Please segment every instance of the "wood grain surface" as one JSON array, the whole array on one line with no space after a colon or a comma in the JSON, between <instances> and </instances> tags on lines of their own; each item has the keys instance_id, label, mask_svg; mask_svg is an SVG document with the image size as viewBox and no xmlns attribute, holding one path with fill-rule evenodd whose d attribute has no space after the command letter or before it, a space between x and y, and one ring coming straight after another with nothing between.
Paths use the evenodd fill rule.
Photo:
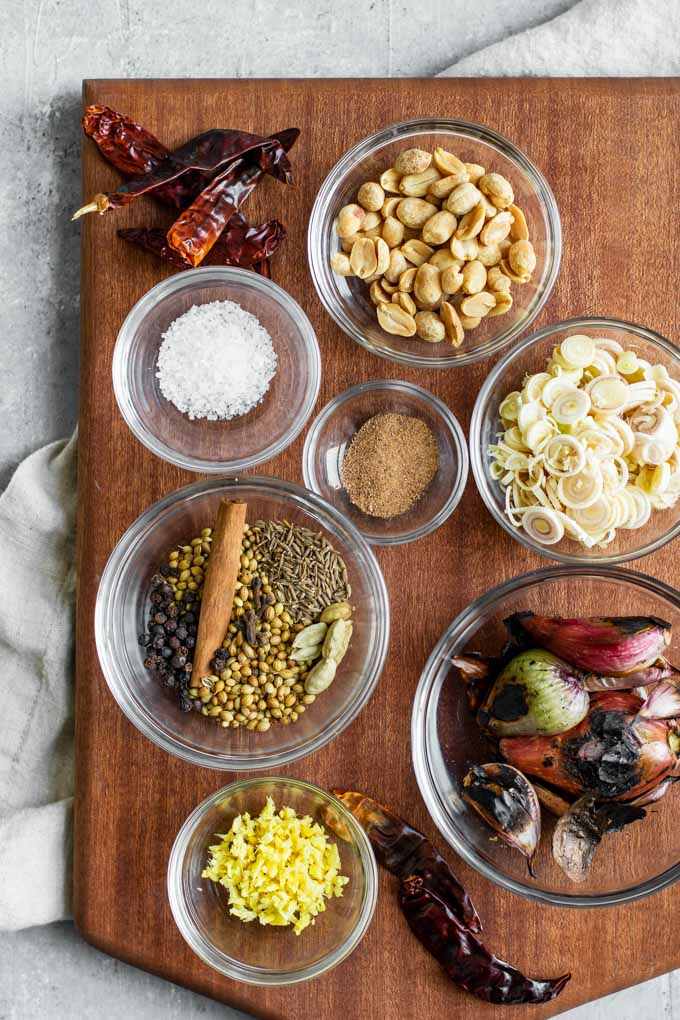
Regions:
<instances>
[{"instance_id":1,"label":"wood grain surface","mask_svg":"<svg viewBox=\"0 0 680 1020\"><path fill-rule=\"evenodd\" d=\"M671 283L680 276L680 247L673 227L680 192L679 111L677 80L407 80L87 81L83 102L106 103L139 119L171 147L212 126L234 126L264 134L294 124L303 132L293 154L297 186L285 189L269 179L253 194L247 210L253 221L275 215L288 226L289 236L273 267L274 278L302 304L317 331L324 363L318 407L354 382L400 377L421 383L449 403L467 430L472 404L491 363L445 372L407 370L372 356L349 341L322 310L308 274L305 250L307 220L318 187L339 156L360 138L392 122L418 116L453 116L486 124L512 138L544 172L558 199L564 230L564 256L558 284L535 326L579 315L609 315L642 323L673 339L678 327L677 297ZM92 617L99 578L113 545L145 507L196 477L155 459L129 432L116 407L111 384L111 356L117 332L132 304L169 271L116 239L116 227L169 222L165 211L145 200L109 216L87 218L82 232L82 355L79 472L77 679L77 781L75 847L75 917L84 938L114 956L260 1016L285 1019L314 1015L336 1018L497 1017L504 1010L483 1005L453 987L433 960L417 947L399 914L391 877L381 873L378 909L368 934L350 959L318 981L285 989L257 989L232 982L209 970L185 945L173 922L165 895L165 864L176 831L193 806L233 777L184 764L159 750L133 728L111 698L97 661ZM462 504L443 528L415 544L377 552L391 596L394 623L388 662L374 698L353 725L332 744L288 770L295 776L373 793L442 844L423 806L412 771L409 732L412 698L426 657L450 620L472 600L506 578L547 564L509 538L488 515L470 478ZM541 907L497 888L459 861L453 863L484 919L488 942L500 954L535 976L574 972L563 997L546 1007L515 1008L512 1017L545 1017L679 966L676 931L680 892L674 889L620 910L580 911ZM112 186L118 177L83 141L83 198ZM667 549L634 565L674 585L678 574L678 549ZM282 455L260 470L301 482L302 436Z\"/></svg>"}]
</instances>

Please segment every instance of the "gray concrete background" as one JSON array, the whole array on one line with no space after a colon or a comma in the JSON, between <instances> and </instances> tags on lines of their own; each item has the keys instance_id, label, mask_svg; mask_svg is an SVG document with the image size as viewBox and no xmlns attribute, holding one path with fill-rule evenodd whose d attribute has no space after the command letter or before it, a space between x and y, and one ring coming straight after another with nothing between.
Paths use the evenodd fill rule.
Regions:
<instances>
[{"instance_id":1,"label":"gray concrete background","mask_svg":"<svg viewBox=\"0 0 680 1020\"><path fill-rule=\"evenodd\" d=\"M70 432L77 419L78 377L78 227L68 220L79 199L80 84L85 77L244 76L410 76L434 74L469 53L570 8L575 0L423 0L414 5L391 0L276 0L212 0L211 4L173 0L3 0L0 4L0 65L2 76L0 131L0 272L3 292L3 381L0 402L5 426L0 432L0 490L19 461L36 447ZM129 1020L192 1020L243 1016L114 960L83 943L70 923L0 937L0 1020ZM680 980L677 973L563 1015L573 1020L680 1020Z\"/></svg>"}]
</instances>

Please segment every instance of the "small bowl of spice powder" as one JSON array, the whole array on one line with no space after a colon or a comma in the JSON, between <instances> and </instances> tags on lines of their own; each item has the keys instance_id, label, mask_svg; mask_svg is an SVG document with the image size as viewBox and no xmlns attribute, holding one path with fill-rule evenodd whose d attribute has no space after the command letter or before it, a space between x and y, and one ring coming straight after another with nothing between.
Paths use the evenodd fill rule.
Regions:
<instances>
[{"instance_id":1,"label":"small bowl of spice powder","mask_svg":"<svg viewBox=\"0 0 680 1020\"><path fill-rule=\"evenodd\" d=\"M310 428L303 453L303 472L306 485L345 513L372 544L394 545L420 538L439 527L451 514L461 498L468 475L468 454L464 436L458 421L446 405L426 389L410 383L384 380L360 384L342 393L325 406Z\"/></svg>"}]
</instances>

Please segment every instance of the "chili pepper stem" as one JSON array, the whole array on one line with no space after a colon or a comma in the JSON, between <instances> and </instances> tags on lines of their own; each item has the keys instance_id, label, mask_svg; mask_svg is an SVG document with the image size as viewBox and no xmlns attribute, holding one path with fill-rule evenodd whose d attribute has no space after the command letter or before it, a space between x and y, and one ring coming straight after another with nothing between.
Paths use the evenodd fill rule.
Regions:
<instances>
[{"instance_id":1,"label":"chili pepper stem","mask_svg":"<svg viewBox=\"0 0 680 1020\"><path fill-rule=\"evenodd\" d=\"M72 222L87 214L95 212L102 214L109 208L109 201L106 195L102 194L97 194L92 201L78 209L72 216Z\"/></svg>"}]
</instances>

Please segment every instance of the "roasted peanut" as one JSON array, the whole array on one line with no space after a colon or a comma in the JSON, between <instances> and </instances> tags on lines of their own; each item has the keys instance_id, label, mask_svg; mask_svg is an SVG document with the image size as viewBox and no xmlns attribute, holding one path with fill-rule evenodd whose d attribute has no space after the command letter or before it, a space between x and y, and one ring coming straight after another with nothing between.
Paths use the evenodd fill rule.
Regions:
<instances>
[{"instance_id":1,"label":"roasted peanut","mask_svg":"<svg viewBox=\"0 0 680 1020\"><path fill-rule=\"evenodd\" d=\"M533 246L529 240L518 240L512 244L507 256L508 261L512 269L520 276L531 275L536 267L536 256Z\"/></svg>"},{"instance_id":2,"label":"roasted peanut","mask_svg":"<svg viewBox=\"0 0 680 1020\"><path fill-rule=\"evenodd\" d=\"M460 310L463 315L469 317L483 317L496 305L496 297L485 290L465 297L460 304Z\"/></svg>"},{"instance_id":3,"label":"roasted peanut","mask_svg":"<svg viewBox=\"0 0 680 1020\"><path fill-rule=\"evenodd\" d=\"M529 234L527 222L524 213L516 204L509 205L509 211L513 216L513 222L510 233L511 241L524 240L529 240Z\"/></svg>"},{"instance_id":4,"label":"roasted peanut","mask_svg":"<svg viewBox=\"0 0 680 1020\"><path fill-rule=\"evenodd\" d=\"M385 271L384 276L387 281L395 285L395 290L400 276L409 266L405 257L399 249L392 249L390 255L390 259L388 267Z\"/></svg>"},{"instance_id":5,"label":"roasted peanut","mask_svg":"<svg viewBox=\"0 0 680 1020\"><path fill-rule=\"evenodd\" d=\"M403 177L400 183L400 192L404 195L411 197L425 197L431 184L440 179L440 174L433 166L420 173L408 174Z\"/></svg>"},{"instance_id":6,"label":"roasted peanut","mask_svg":"<svg viewBox=\"0 0 680 1020\"><path fill-rule=\"evenodd\" d=\"M410 315L415 317L417 311L417 307L410 294L398 291L391 298L392 302L398 305Z\"/></svg>"},{"instance_id":7,"label":"roasted peanut","mask_svg":"<svg viewBox=\"0 0 680 1020\"><path fill-rule=\"evenodd\" d=\"M474 330L480 325L481 317L477 316L467 316L459 312L459 316L461 324L464 330Z\"/></svg>"},{"instance_id":8,"label":"roasted peanut","mask_svg":"<svg viewBox=\"0 0 680 1020\"><path fill-rule=\"evenodd\" d=\"M495 293L509 293L511 281L502 271L498 265L495 265L487 271L487 283L491 291Z\"/></svg>"},{"instance_id":9,"label":"roasted peanut","mask_svg":"<svg viewBox=\"0 0 680 1020\"><path fill-rule=\"evenodd\" d=\"M512 295L508 292L501 292L495 294L496 305L486 314L489 318L504 314L509 311L513 304L513 300Z\"/></svg>"},{"instance_id":10,"label":"roasted peanut","mask_svg":"<svg viewBox=\"0 0 680 1020\"><path fill-rule=\"evenodd\" d=\"M500 261L502 256L499 245L495 244L491 244L489 245L479 245L477 256L477 258L484 266L488 267L497 265Z\"/></svg>"},{"instance_id":11,"label":"roasted peanut","mask_svg":"<svg viewBox=\"0 0 680 1020\"><path fill-rule=\"evenodd\" d=\"M415 278L417 271L417 267L413 266L402 273L399 278L398 285L398 290L403 293L411 293L413 289Z\"/></svg>"},{"instance_id":12,"label":"roasted peanut","mask_svg":"<svg viewBox=\"0 0 680 1020\"><path fill-rule=\"evenodd\" d=\"M422 231L422 238L425 243L432 245L441 245L446 243L452 235L457 225L456 217L451 213L445 210L441 210L429 218L423 226Z\"/></svg>"},{"instance_id":13,"label":"roasted peanut","mask_svg":"<svg viewBox=\"0 0 680 1020\"><path fill-rule=\"evenodd\" d=\"M343 276L349 276L354 275L350 264L350 260L347 254L340 252L336 252L331 256L330 263L332 270L337 274Z\"/></svg>"},{"instance_id":14,"label":"roasted peanut","mask_svg":"<svg viewBox=\"0 0 680 1020\"><path fill-rule=\"evenodd\" d=\"M340 245L343 252L347 254L350 254L354 244L359 238L365 236L360 232L347 238L342 238L340 241Z\"/></svg>"},{"instance_id":15,"label":"roasted peanut","mask_svg":"<svg viewBox=\"0 0 680 1020\"><path fill-rule=\"evenodd\" d=\"M477 238L473 238L462 240L454 236L451 241L450 248L451 254L457 259L461 261L470 261L476 259L478 254L479 246Z\"/></svg>"},{"instance_id":16,"label":"roasted peanut","mask_svg":"<svg viewBox=\"0 0 680 1020\"><path fill-rule=\"evenodd\" d=\"M401 244L404 238L404 224L394 216L388 216L384 221L382 231L382 237L390 248L396 247Z\"/></svg>"},{"instance_id":17,"label":"roasted peanut","mask_svg":"<svg viewBox=\"0 0 680 1020\"><path fill-rule=\"evenodd\" d=\"M379 183L370 181L364 183L359 189L357 195L357 203L367 210L376 212L380 210L385 200L385 192Z\"/></svg>"},{"instance_id":18,"label":"roasted peanut","mask_svg":"<svg viewBox=\"0 0 680 1020\"><path fill-rule=\"evenodd\" d=\"M485 175L485 168L479 164L466 162L465 166L470 182L475 184Z\"/></svg>"},{"instance_id":19,"label":"roasted peanut","mask_svg":"<svg viewBox=\"0 0 680 1020\"><path fill-rule=\"evenodd\" d=\"M448 249L442 248L434 252L434 253L428 260L431 264L435 265L442 271L450 266L461 267L462 262L454 257Z\"/></svg>"},{"instance_id":20,"label":"roasted peanut","mask_svg":"<svg viewBox=\"0 0 680 1020\"><path fill-rule=\"evenodd\" d=\"M459 178L458 183L466 183L469 178L466 166L460 159L450 152L441 147L437 147L434 151L433 156L433 162L437 169L444 175L455 176Z\"/></svg>"},{"instance_id":21,"label":"roasted peanut","mask_svg":"<svg viewBox=\"0 0 680 1020\"><path fill-rule=\"evenodd\" d=\"M455 264L442 269L440 281L442 289L446 294L455 294L461 287L464 279L463 274L458 267L461 264L456 262Z\"/></svg>"},{"instance_id":22,"label":"roasted peanut","mask_svg":"<svg viewBox=\"0 0 680 1020\"><path fill-rule=\"evenodd\" d=\"M498 244L508 236L512 225L512 214L507 210L498 213L495 217L487 221L480 234L480 240L483 245Z\"/></svg>"},{"instance_id":23,"label":"roasted peanut","mask_svg":"<svg viewBox=\"0 0 680 1020\"><path fill-rule=\"evenodd\" d=\"M430 217L438 211L437 206L421 198L413 198L409 197L401 200L396 211L397 218L407 227L420 230Z\"/></svg>"},{"instance_id":24,"label":"roasted peanut","mask_svg":"<svg viewBox=\"0 0 680 1020\"><path fill-rule=\"evenodd\" d=\"M426 262L418 268L415 279L413 292L416 302L424 306L436 306L442 297L442 290L440 278L440 271L434 266Z\"/></svg>"},{"instance_id":25,"label":"roasted peanut","mask_svg":"<svg viewBox=\"0 0 680 1020\"><path fill-rule=\"evenodd\" d=\"M392 193L399 193L399 186L402 175L394 168L390 168L381 174L379 181L381 186L385 192Z\"/></svg>"},{"instance_id":26,"label":"roasted peanut","mask_svg":"<svg viewBox=\"0 0 680 1020\"><path fill-rule=\"evenodd\" d=\"M439 315L445 327L445 336L452 346L457 347L462 344L464 337L464 330L457 312L453 305L446 301L442 301L439 310Z\"/></svg>"},{"instance_id":27,"label":"roasted peanut","mask_svg":"<svg viewBox=\"0 0 680 1020\"><path fill-rule=\"evenodd\" d=\"M391 302L388 304L382 304L378 306L377 315L379 323L384 330L389 333L406 337L415 336L416 328L416 324L414 318L405 311L398 305Z\"/></svg>"},{"instance_id":28,"label":"roasted peanut","mask_svg":"<svg viewBox=\"0 0 680 1020\"><path fill-rule=\"evenodd\" d=\"M509 263L507 259L503 258L500 263L500 267L503 273L513 282L520 284L524 284L530 281L530 274L518 274Z\"/></svg>"},{"instance_id":29,"label":"roasted peanut","mask_svg":"<svg viewBox=\"0 0 680 1020\"><path fill-rule=\"evenodd\" d=\"M363 234L369 235L369 231L370 231L377 227L381 227L382 223L382 218L379 212L370 211L372 212L366 212L362 229Z\"/></svg>"},{"instance_id":30,"label":"roasted peanut","mask_svg":"<svg viewBox=\"0 0 680 1020\"><path fill-rule=\"evenodd\" d=\"M398 289L398 284L390 282L384 275L380 282L383 289L388 295L394 294Z\"/></svg>"},{"instance_id":31,"label":"roasted peanut","mask_svg":"<svg viewBox=\"0 0 680 1020\"><path fill-rule=\"evenodd\" d=\"M459 223L455 233L457 238L463 240L467 240L477 236L481 230L485 222L484 206L480 202L468 213L463 216Z\"/></svg>"},{"instance_id":32,"label":"roasted peanut","mask_svg":"<svg viewBox=\"0 0 680 1020\"><path fill-rule=\"evenodd\" d=\"M357 204L352 203L345 206L339 211L335 229L337 234L341 238L349 238L363 227L366 212Z\"/></svg>"},{"instance_id":33,"label":"roasted peanut","mask_svg":"<svg viewBox=\"0 0 680 1020\"><path fill-rule=\"evenodd\" d=\"M463 183L466 183L466 179L462 179L459 175L454 174L437 180L432 183L428 189L427 196L437 200L442 200L448 197L454 189Z\"/></svg>"},{"instance_id":34,"label":"roasted peanut","mask_svg":"<svg viewBox=\"0 0 680 1020\"><path fill-rule=\"evenodd\" d=\"M402 244L400 249L401 253L412 263L418 267L428 260L433 253L433 249L422 240L415 239L411 239Z\"/></svg>"},{"instance_id":35,"label":"roasted peanut","mask_svg":"<svg viewBox=\"0 0 680 1020\"><path fill-rule=\"evenodd\" d=\"M480 202L484 209L485 219L489 219L497 214L498 210L493 204L487 197L486 195L482 194Z\"/></svg>"},{"instance_id":36,"label":"roasted peanut","mask_svg":"<svg viewBox=\"0 0 680 1020\"><path fill-rule=\"evenodd\" d=\"M401 196L397 195L393 195L386 198L380 210L382 216L386 219L391 216L395 216L396 208L401 200Z\"/></svg>"},{"instance_id":37,"label":"roasted peanut","mask_svg":"<svg viewBox=\"0 0 680 1020\"><path fill-rule=\"evenodd\" d=\"M419 173L427 169L430 165L432 161L432 154L426 151L418 148L410 148L400 152L394 162L394 169L402 175Z\"/></svg>"},{"instance_id":38,"label":"roasted peanut","mask_svg":"<svg viewBox=\"0 0 680 1020\"><path fill-rule=\"evenodd\" d=\"M461 216L471 211L479 202L481 198L481 192L472 184L468 182L458 185L450 194L446 200L445 208L457 216Z\"/></svg>"},{"instance_id":39,"label":"roasted peanut","mask_svg":"<svg viewBox=\"0 0 680 1020\"><path fill-rule=\"evenodd\" d=\"M514 201L514 195L512 187L507 179L498 173L487 173L479 181L479 188L490 200L498 209L507 209Z\"/></svg>"},{"instance_id":40,"label":"roasted peanut","mask_svg":"<svg viewBox=\"0 0 680 1020\"><path fill-rule=\"evenodd\" d=\"M446 330L444 324L439 316L434 311L420 311L415 314L414 318L416 323L416 332L419 337L427 342L436 343L443 341L446 334Z\"/></svg>"},{"instance_id":41,"label":"roasted peanut","mask_svg":"<svg viewBox=\"0 0 680 1020\"><path fill-rule=\"evenodd\" d=\"M391 298L384 289L380 281L374 281L371 285L369 291L369 295L372 302L378 307L381 303L389 303Z\"/></svg>"},{"instance_id":42,"label":"roasted peanut","mask_svg":"<svg viewBox=\"0 0 680 1020\"><path fill-rule=\"evenodd\" d=\"M377 266L375 272L381 276L383 275L389 266L390 258L390 250L386 242L381 238L375 238L374 242L376 253Z\"/></svg>"},{"instance_id":43,"label":"roasted peanut","mask_svg":"<svg viewBox=\"0 0 680 1020\"><path fill-rule=\"evenodd\" d=\"M361 238L354 244L350 257L350 264L352 272L361 279L366 279L376 273L377 267L377 262L376 247L373 240L369 238Z\"/></svg>"},{"instance_id":44,"label":"roasted peanut","mask_svg":"<svg viewBox=\"0 0 680 1020\"><path fill-rule=\"evenodd\" d=\"M465 293L469 295L475 294L483 290L486 284L487 276L486 269L482 263L476 259L465 264L462 270L462 278L463 276L462 288Z\"/></svg>"}]
</instances>

